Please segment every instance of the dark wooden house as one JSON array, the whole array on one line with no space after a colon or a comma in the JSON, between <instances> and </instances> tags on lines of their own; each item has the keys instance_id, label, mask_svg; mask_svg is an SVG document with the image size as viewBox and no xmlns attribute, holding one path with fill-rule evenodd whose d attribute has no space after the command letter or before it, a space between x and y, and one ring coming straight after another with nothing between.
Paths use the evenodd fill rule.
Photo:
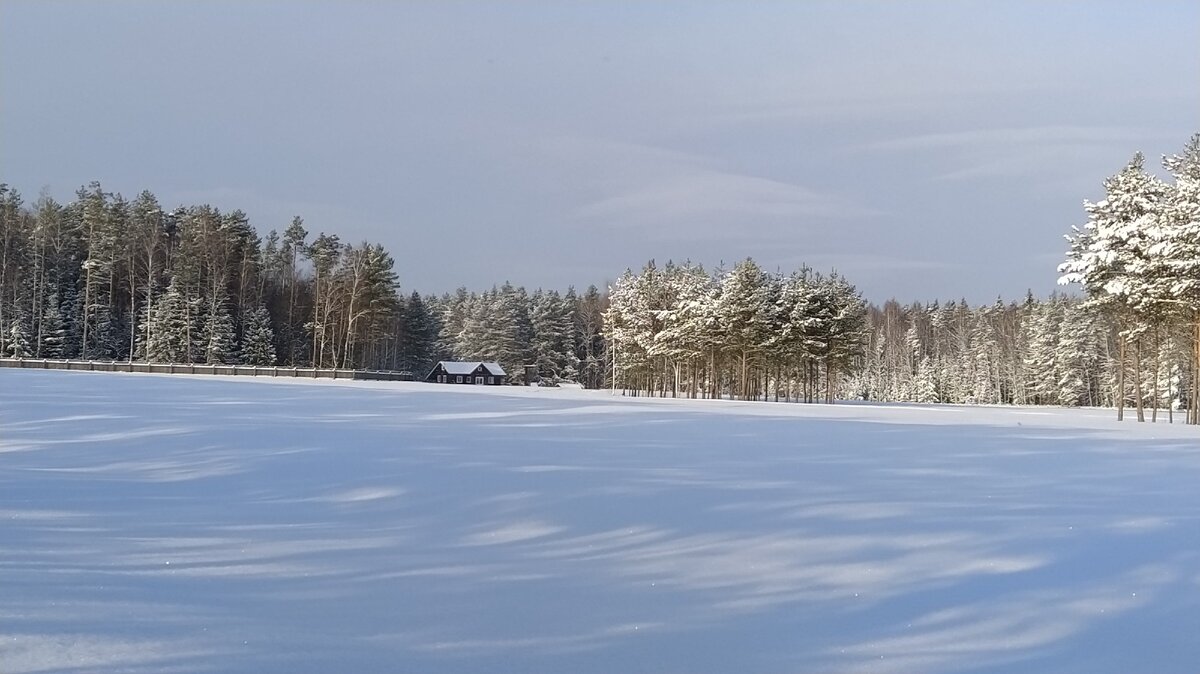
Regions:
<instances>
[{"instance_id":1,"label":"dark wooden house","mask_svg":"<svg viewBox=\"0 0 1200 674\"><path fill-rule=\"evenodd\" d=\"M441 361L433 369L426 378L426 382L461 384L484 385L502 385L508 383L508 375L498 363L490 362L467 362Z\"/></svg>"}]
</instances>

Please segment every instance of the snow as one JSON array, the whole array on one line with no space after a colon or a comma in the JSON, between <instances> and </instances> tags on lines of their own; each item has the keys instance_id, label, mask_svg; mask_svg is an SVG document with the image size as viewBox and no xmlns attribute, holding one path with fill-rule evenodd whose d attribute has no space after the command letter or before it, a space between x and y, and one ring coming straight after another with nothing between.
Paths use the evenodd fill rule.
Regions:
<instances>
[{"instance_id":1,"label":"snow","mask_svg":"<svg viewBox=\"0 0 1200 674\"><path fill-rule=\"evenodd\" d=\"M500 376L506 375L506 373L498 363L490 362L481 362L477 361L471 362L441 361L440 363L448 374L453 375L470 375L481 365L488 369L493 375Z\"/></svg>"},{"instance_id":2,"label":"snow","mask_svg":"<svg viewBox=\"0 0 1200 674\"><path fill-rule=\"evenodd\" d=\"M1117 423L1108 410L742 403L623 398L569 388L452 387L415 383L321 381L0 370L0 672L881 672L1189 672L1200 653L1200 430L1182 425Z\"/></svg>"}]
</instances>

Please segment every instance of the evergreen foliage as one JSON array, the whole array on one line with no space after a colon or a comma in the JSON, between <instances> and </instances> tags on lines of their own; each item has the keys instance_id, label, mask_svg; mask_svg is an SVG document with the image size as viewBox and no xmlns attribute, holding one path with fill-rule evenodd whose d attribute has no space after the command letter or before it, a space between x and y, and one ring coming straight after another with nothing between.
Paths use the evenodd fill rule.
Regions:
<instances>
[{"instance_id":1,"label":"evergreen foliage","mask_svg":"<svg viewBox=\"0 0 1200 674\"><path fill-rule=\"evenodd\" d=\"M400 295L392 256L379 244L346 245L335 234L310 235L301 217L261 238L242 211L223 212L207 204L165 209L149 191L129 201L91 182L64 205L44 196L29 206L6 184L0 184L0 332L0 354L50 358L134 359L155 362L250 363L409 370L420 377L441 359L498 361L521 383L526 365L534 365L545 384L576 380L588 388L619 387L631 394L813 401L842 398L951 403L1081 405L1135 406L1139 419L1182 408L1193 424L1200 420L1200 145L1198 134L1178 154L1162 157L1168 180L1150 174L1140 153L1104 183L1104 199L1084 204L1087 221L1070 232L1060 282L1081 287L1083 299L1061 296L971 307L965 302L868 306L848 279L803 268L787 275L767 273L751 259L711 272L689 262L626 271L606 290L592 286L580 294L505 284L480 293L463 288L444 296Z\"/></svg>"},{"instance_id":2,"label":"evergreen foliage","mask_svg":"<svg viewBox=\"0 0 1200 674\"><path fill-rule=\"evenodd\" d=\"M30 345L27 333L22 321L19 319L14 319L8 332L8 355L14 358L21 359L31 357Z\"/></svg>"},{"instance_id":3,"label":"evergreen foliage","mask_svg":"<svg viewBox=\"0 0 1200 674\"><path fill-rule=\"evenodd\" d=\"M245 365L268 366L276 364L276 356L270 315L265 307L259 307L248 312L244 325L241 352L241 360Z\"/></svg>"},{"instance_id":4,"label":"evergreen foliage","mask_svg":"<svg viewBox=\"0 0 1200 674\"><path fill-rule=\"evenodd\" d=\"M204 346L204 363L209 364L225 364L236 363L234 324L225 307L225 302L218 300L213 308L204 316L201 334L201 339Z\"/></svg>"}]
</instances>

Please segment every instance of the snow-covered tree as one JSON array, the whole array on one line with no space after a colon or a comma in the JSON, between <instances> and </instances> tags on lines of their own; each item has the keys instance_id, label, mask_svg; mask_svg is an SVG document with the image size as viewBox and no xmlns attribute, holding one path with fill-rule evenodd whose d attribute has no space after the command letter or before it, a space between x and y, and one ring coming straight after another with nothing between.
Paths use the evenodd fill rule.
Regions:
<instances>
[{"instance_id":1,"label":"snow-covered tree","mask_svg":"<svg viewBox=\"0 0 1200 674\"><path fill-rule=\"evenodd\" d=\"M1149 271L1155 267L1151 254L1167 190L1162 181L1144 170L1144 158L1139 152L1122 171L1105 181L1106 198L1094 203L1084 202L1089 218L1082 230L1076 229L1068 239L1071 245L1066 260L1060 267L1060 283L1079 283L1088 295L1088 307L1105 313L1117 323L1120 337L1119 351L1118 418L1122 417L1127 394L1125 383L1127 344L1132 339L1135 345L1134 362L1135 400L1139 421L1143 420L1141 378L1141 338L1159 312L1163 298Z\"/></svg>"},{"instance_id":2,"label":"snow-covered tree","mask_svg":"<svg viewBox=\"0 0 1200 674\"><path fill-rule=\"evenodd\" d=\"M752 259L745 259L721 279L720 292L715 303L715 312L721 322L721 339L724 350L736 359L738 367L738 396L742 399L748 399L754 390L750 380L751 368L769 340L773 320L772 299L766 275Z\"/></svg>"},{"instance_id":3,"label":"snow-covered tree","mask_svg":"<svg viewBox=\"0 0 1200 674\"><path fill-rule=\"evenodd\" d=\"M268 311L263 306L248 312L243 328L243 334L241 350L241 361L247 365L266 366L274 365L276 361L276 355L274 347L274 336Z\"/></svg>"},{"instance_id":4,"label":"snow-covered tree","mask_svg":"<svg viewBox=\"0 0 1200 674\"><path fill-rule=\"evenodd\" d=\"M192 313L187 301L183 297L176 283L172 282L164 293L157 300L149 316L149 326L143 332L149 335L146 342L145 357L149 362L168 363L181 363L192 362L192 354L189 349L190 337L192 330Z\"/></svg>"},{"instance_id":5,"label":"snow-covered tree","mask_svg":"<svg viewBox=\"0 0 1200 674\"><path fill-rule=\"evenodd\" d=\"M30 346L28 334L23 321L18 318L12 321L8 334L7 347L8 355L14 358L20 359L27 358L31 356Z\"/></svg>"},{"instance_id":6,"label":"snow-covered tree","mask_svg":"<svg viewBox=\"0 0 1200 674\"><path fill-rule=\"evenodd\" d=\"M423 298L419 292L414 291L404 305L400 329L400 341L398 345L399 365L401 369L422 375L426 373L433 367L437 351L438 325L429 301Z\"/></svg>"},{"instance_id":7,"label":"snow-covered tree","mask_svg":"<svg viewBox=\"0 0 1200 674\"><path fill-rule=\"evenodd\" d=\"M608 309L604 316L605 333L612 355L615 384L627 389L653 391L658 388L653 382L659 380L652 369L652 355L650 350L660 329L658 310L665 308L656 304L661 275L654 262L650 260L639 275L627 269L610 288Z\"/></svg>"},{"instance_id":8,"label":"snow-covered tree","mask_svg":"<svg viewBox=\"0 0 1200 674\"><path fill-rule=\"evenodd\" d=\"M663 273L662 296L663 307L657 310L658 331L652 337L648 347L649 356L663 359L663 370L669 369L670 385L673 396L678 395L681 388L685 369L690 372L691 395L695 397L697 381L696 370L700 359L714 347L713 328L709 319L713 306L714 284L702 267L689 263L679 266L669 263Z\"/></svg>"},{"instance_id":9,"label":"snow-covered tree","mask_svg":"<svg viewBox=\"0 0 1200 674\"><path fill-rule=\"evenodd\" d=\"M55 359L64 357L65 344L67 337L67 331L64 321L57 293L53 292L46 299L42 320L42 339L39 357Z\"/></svg>"},{"instance_id":10,"label":"snow-covered tree","mask_svg":"<svg viewBox=\"0 0 1200 674\"><path fill-rule=\"evenodd\" d=\"M1168 189L1160 220L1162 232L1151 252L1164 272L1165 294L1175 299L1173 323L1184 326L1186 334L1181 341L1192 346L1186 357L1190 362L1191 377L1176 373L1180 388L1189 391L1188 422L1200 425L1200 134L1196 134L1189 140L1182 153L1163 157L1163 166L1173 175L1174 183Z\"/></svg>"},{"instance_id":11,"label":"snow-covered tree","mask_svg":"<svg viewBox=\"0 0 1200 674\"><path fill-rule=\"evenodd\" d=\"M580 364L581 377L580 381L586 388L603 388L608 371L605 365L608 355L604 335L604 315L607 305L607 299L593 284L578 299L575 315L578 349L577 353Z\"/></svg>"},{"instance_id":12,"label":"snow-covered tree","mask_svg":"<svg viewBox=\"0 0 1200 674\"><path fill-rule=\"evenodd\" d=\"M578 361L574 339L573 305L565 301L557 291L545 291L539 289L531 295L529 314L533 332L533 361L537 366L539 376L544 383L552 384L562 381L570 381L576 379Z\"/></svg>"},{"instance_id":13,"label":"snow-covered tree","mask_svg":"<svg viewBox=\"0 0 1200 674\"><path fill-rule=\"evenodd\" d=\"M852 373L858 366L858 360L864 353L863 347L867 332L865 303L855 287L839 274L832 274L825 282L830 308L825 349L826 384L826 403L833 403L835 389L839 384L839 375Z\"/></svg>"},{"instance_id":14,"label":"snow-covered tree","mask_svg":"<svg viewBox=\"0 0 1200 674\"><path fill-rule=\"evenodd\" d=\"M204 362L208 364L224 364L237 362L234 324L226 308L226 303L218 299L203 319L201 334Z\"/></svg>"}]
</instances>

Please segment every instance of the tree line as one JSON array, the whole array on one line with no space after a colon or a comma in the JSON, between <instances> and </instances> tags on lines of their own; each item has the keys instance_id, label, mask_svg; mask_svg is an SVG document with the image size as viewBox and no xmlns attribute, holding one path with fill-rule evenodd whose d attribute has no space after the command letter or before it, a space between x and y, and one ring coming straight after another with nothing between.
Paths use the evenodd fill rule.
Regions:
<instances>
[{"instance_id":1,"label":"tree line","mask_svg":"<svg viewBox=\"0 0 1200 674\"><path fill-rule=\"evenodd\" d=\"M148 190L131 201L93 184L79 190L73 202L63 205L45 195L27 209L16 191L0 184L0 324L7 327L0 339L0 350L18 356L183 362L268 364L307 362L320 367L358 367L376 360L397 304L392 257L378 244L345 245L334 235L320 233L311 243L299 217L280 235L273 231L263 241L240 210L224 213L208 204L165 210Z\"/></svg>"},{"instance_id":2,"label":"tree line","mask_svg":"<svg viewBox=\"0 0 1200 674\"><path fill-rule=\"evenodd\" d=\"M846 396L870 400L926 403L1106 406L1114 402L1111 332L1108 326L1078 298L1056 295L1041 301L1029 294L1022 302L997 302L974 308L964 301L903 306L894 301L869 309L867 342L863 364L846 382Z\"/></svg>"},{"instance_id":3,"label":"tree line","mask_svg":"<svg viewBox=\"0 0 1200 674\"><path fill-rule=\"evenodd\" d=\"M638 273L628 270L606 289L526 290L508 283L476 293L465 288L439 296L401 293L393 259L379 243L344 244L335 233L311 235L298 216L285 229L260 236L242 211L223 212L207 204L164 209L148 190L130 201L93 183L64 205L45 195L29 205L9 186L0 183L0 354L7 356L388 369L423 375L440 359L498 361L521 383L526 365L534 365L545 383L567 381L639 395L819 402L846 399L917 402L1074 405L1136 407L1138 420L1182 410L1190 423L1200 422L1200 197L1200 139L1197 134L1179 154L1162 158L1169 180L1148 173L1141 153L1104 184L1105 199L1084 203L1088 222L1071 230L1060 283L1079 285L1084 297L1058 295L972 307L965 302L869 305L844 276L802 268L791 273L767 272L751 259L709 272L702 265L648 262Z\"/></svg>"},{"instance_id":4,"label":"tree line","mask_svg":"<svg viewBox=\"0 0 1200 674\"><path fill-rule=\"evenodd\" d=\"M604 337L613 353L609 384L631 395L823 402L839 399L919 403L1117 406L1119 398L1118 330L1080 298L1056 294L1042 301L1029 294L1022 300L972 307L965 300L902 305L892 299L881 306L865 303L851 284L837 274L824 275L805 268L790 274L766 273L751 259L709 275L700 265L648 264L639 273L627 272L612 287ZM1140 371L1153 418L1161 408L1168 417L1192 399L1191 364L1180 339L1155 362L1147 353Z\"/></svg>"},{"instance_id":5,"label":"tree line","mask_svg":"<svg viewBox=\"0 0 1200 674\"><path fill-rule=\"evenodd\" d=\"M727 271L719 269L711 275L700 265L667 263L661 270L652 260L638 274L628 271L611 286L604 334L612 353L612 385L635 393L691 397L817 401L833 401L843 377L853 372L860 358L865 328L865 304L853 285L837 274L825 276L806 268L787 275L765 273L753 259L746 259Z\"/></svg>"},{"instance_id":6,"label":"tree line","mask_svg":"<svg viewBox=\"0 0 1200 674\"><path fill-rule=\"evenodd\" d=\"M19 357L130 360L169 363L251 364L406 370L422 377L438 359L472 359L500 361L522 381L524 364L536 364L545 382L578 381L593 387L603 386L604 357L600 322L607 298L594 286L578 297L573 289L526 292L509 284L477 294L463 289L441 296L401 293L392 256L378 243L345 244L337 235L322 232L312 237L299 216L283 230L260 236L240 209L225 213L208 204L165 209L151 192L143 191L132 202L93 183L77 191L74 200L63 205L47 195L26 206L18 192L0 183L0 355Z\"/></svg>"}]
</instances>

